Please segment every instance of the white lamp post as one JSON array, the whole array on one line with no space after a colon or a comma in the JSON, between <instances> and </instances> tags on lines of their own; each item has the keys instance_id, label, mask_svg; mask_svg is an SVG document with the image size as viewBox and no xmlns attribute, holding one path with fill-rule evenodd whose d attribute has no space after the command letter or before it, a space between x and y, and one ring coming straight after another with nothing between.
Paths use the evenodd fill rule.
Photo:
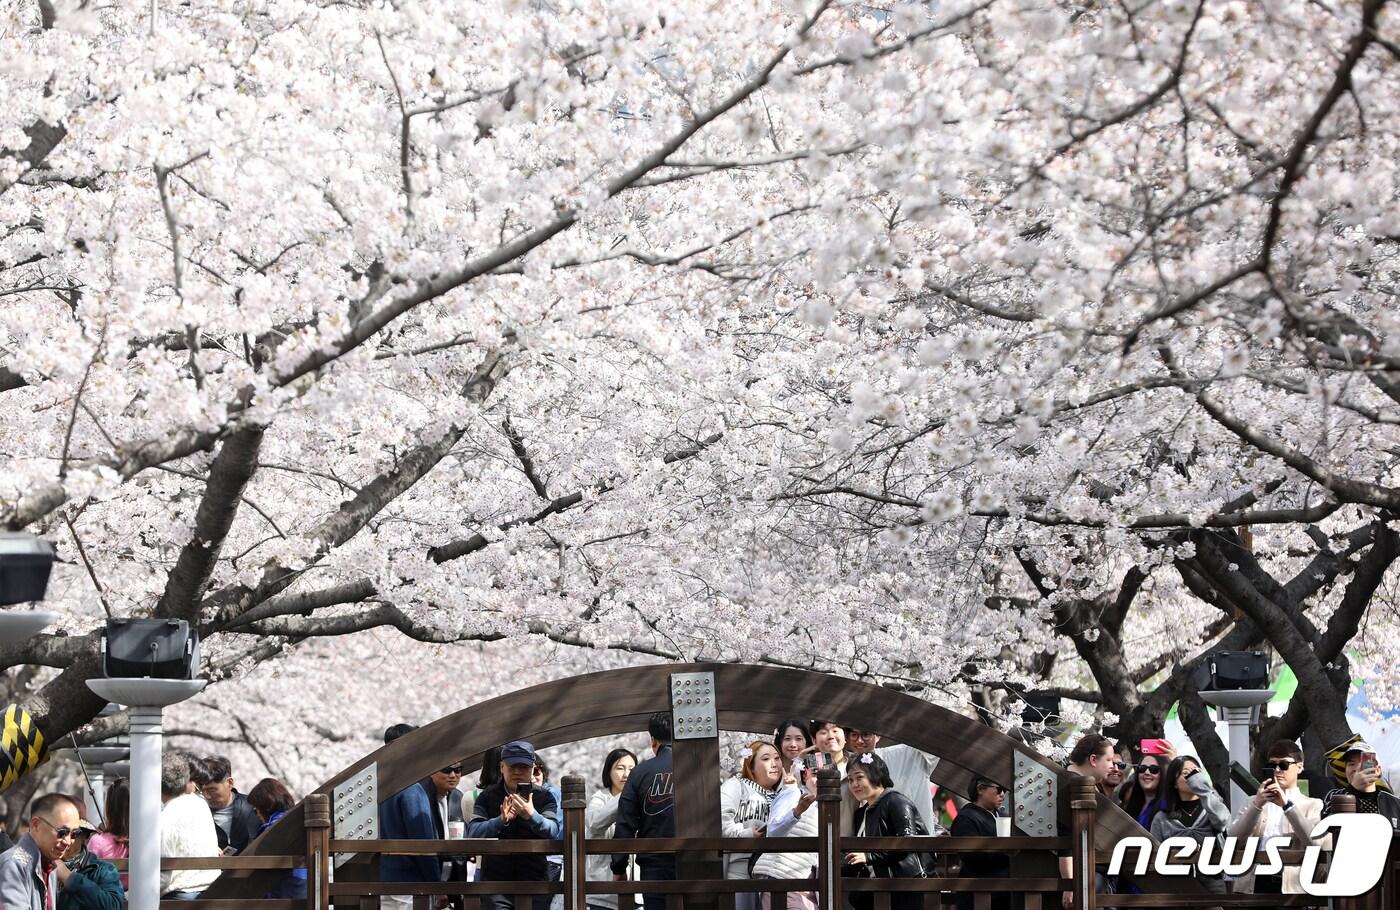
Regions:
<instances>
[{"instance_id":1,"label":"white lamp post","mask_svg":"<svg viewBox=\"0 0 1400 910\"><path fill-rule=\"evenodd\" d=\"M1229 751L1231 759L1248 769L1250 759L1249 732L1259 709L1273 698L1274 692L1268 689L1236 689L1232 690L1202 691L1198 694L1204 702L1217 707L1228 726ZM1230 808L1238 811L1253 794L1247 794L1232 780L1230 790L1231 795Z\"/></svg>"},{"instance_id":2,"label":"white lamp post","mask_svg":"<svg viewBox=\"0 0 1400 910\"><path fill-rule=\"evenodd\" d=\"M130 779L130 803L129 910L158 910L161 848L160 817L161 810L162 708L193 697L205 687L206 680L138 678L88 679L87 686L104 700L129 707L131 768Z\"/></svg>"}]
</instances>

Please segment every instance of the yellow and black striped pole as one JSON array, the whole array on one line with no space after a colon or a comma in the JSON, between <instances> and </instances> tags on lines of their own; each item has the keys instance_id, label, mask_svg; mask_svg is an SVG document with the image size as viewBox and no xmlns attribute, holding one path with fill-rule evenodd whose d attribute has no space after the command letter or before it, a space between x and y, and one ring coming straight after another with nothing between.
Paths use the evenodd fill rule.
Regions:
<instances>
[{"instance_id":1,"label":"yellow and black striped pole","mask_svg":"<svg viewBox=\"0 0 1400 910\"><path fill-rule=\"evenodd\" d=\"M43 764L47 757L47 747L44 735L30 714L18 705L10 705L4 710L3 723L0 727L0 791L6 790L25 774Z\"/></svg>"}]
</instances>

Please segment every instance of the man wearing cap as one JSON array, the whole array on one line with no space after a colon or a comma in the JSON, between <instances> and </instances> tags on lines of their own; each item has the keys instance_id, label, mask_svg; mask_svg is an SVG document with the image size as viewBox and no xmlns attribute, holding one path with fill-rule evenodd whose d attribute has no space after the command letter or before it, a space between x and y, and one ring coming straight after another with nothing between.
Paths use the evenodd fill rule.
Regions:
<instances>
[{"instance_id":1,"label":"man wearing cap","mask_svg":"<svg viewBox=\"0 0 1400 910\"><path fill-rule=\"evenodd\" d=\"M0 856L0 907L4 910L52 910L58 884L69 876L61 861L77 835L80 818L77 807L70 797L55 792L38 798L32 805L29 831L11 848Z\"/></svg>"},{"instance_id":2,"label":"man wearing cap","mask_svg":"<svg viewBox=\"0 0 1400 910\"><path fill-rule=\"evenodd\" d=\"M1356 813L1376 813L1387 818L1396 832L1400 834L1400 802L1381 778L1382 773L1375 747L1356 737L1329 753L1341 752L1339 781L1343 786L1330 791L1323 800L1322 816L1327 817L1334 809L1332 803L1335 796L1346 794L1356 798Z\"/></svg>"},{"instance_id":3,"label":"man wearing cap","mask_svg":"<svg viewBox=\"0 0 1400 910\"><path fill-rule=\"evenodd\" d=\"M533 777L538 758L531 744L524 741L513 741L502 747L500 765L501 777L478 795L467 831L468 838L531 839L563 839L558 804L546 788L534 786ZM481 881L519 882L524 881L550 881L549 866L545 854L499 854L482 856ZM483 910L517 910L513 897L497 893L483 898ZM552 898L548 895L536 895L532 901L533 910L548 910Z\"/></svg>"}]
</instances>

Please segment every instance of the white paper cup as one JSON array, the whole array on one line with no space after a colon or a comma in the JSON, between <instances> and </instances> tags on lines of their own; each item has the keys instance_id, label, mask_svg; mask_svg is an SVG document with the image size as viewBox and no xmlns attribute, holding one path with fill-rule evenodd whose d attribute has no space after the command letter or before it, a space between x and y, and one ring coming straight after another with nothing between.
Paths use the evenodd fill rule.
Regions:
<instances>
[{"instance_id":1,"label":"white paper cup","mask_svg":"<svg viewBox=\"0 0 1400 910\"><path fill-rule=\"evenodd\" d=\"M462 821L451 821L447 823L447 839L461 839L465 838L465 823Z\"/></svg>"},{"instance_id":2,"label":"white paper cup","mask_svg":"<svg viewBox=\"0 0 1400 910\"><path fill-rule=\"evenodd\" d=\"M1010 837L1012 832L1012 818L997 816L996 819L996 829L998 837Z\"/></svg>"}]
</instances>

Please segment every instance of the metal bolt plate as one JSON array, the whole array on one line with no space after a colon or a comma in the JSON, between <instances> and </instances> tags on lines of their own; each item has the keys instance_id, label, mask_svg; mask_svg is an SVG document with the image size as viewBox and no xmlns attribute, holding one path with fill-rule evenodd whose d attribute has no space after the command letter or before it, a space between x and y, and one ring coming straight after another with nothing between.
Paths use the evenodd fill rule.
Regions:
<instances>
[{"instance_id":1,"label":"metal bolt plate","mask_svg":"<svg viewBox=\"0 0 1400 910\"><path fill-rule=\"evenodd\" d=\"M673 721L673 734L675 739L694 739L717 738L719 730L717 720L714 675L710 672L671 674L670 678Z\"/></svg>"},{"instance_id":2,"label":"metal bolt plate","mask_svg":"<svg viewBox=\"0 0 1400 910\"><path fill-rule=\"evenodd\" d=\"M1014 825L1028 837L1055 837L1057 833L1057 778L1054 772L1030 758L1017 749L1014 753Z\"/></svg>"},{"instance_id":3,"label":"metal bolt plate","mask_svg":"<svg viewBox=\"0 0 1400 910\"><path fill-rule=\"evenodd\" d=\"M335 786L332 805L335 838L342 840L362 839L371 840L378 838L377 764L372 762L355 774Z\"/></svg>"}]
</instances>

